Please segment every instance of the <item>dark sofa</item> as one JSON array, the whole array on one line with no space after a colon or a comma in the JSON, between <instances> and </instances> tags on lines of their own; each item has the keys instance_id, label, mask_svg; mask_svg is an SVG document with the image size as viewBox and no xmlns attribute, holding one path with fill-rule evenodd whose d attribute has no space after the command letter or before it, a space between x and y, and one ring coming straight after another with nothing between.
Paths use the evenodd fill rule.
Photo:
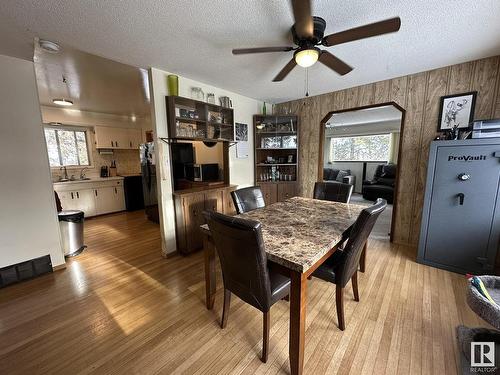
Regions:
<instances>
[{"instance_id":1,"label":"dark sofa","mask_svg":"<svg viewBox=\"0 0 500 375\"><path fill-rule=\"evenodd\" d=\"M352 175L350 170L342 170L331 168L324 168L323 171L323 181L334 182L344 183L349 184L354 186L356 180L354 175Z\"/></svg>"},{"instance_id":2,"label":"dark sofa","mask_svg":"<svg viewBox=\"0 0 500 375\"><path fill-rule=\"evenodd\" d=\"M362 192L363 198L371 201L375 201L379 198L386 199L388 203L392 204L394 199L394 191L396 175L396 164L382 164L377 166L373 179L363 181Z\"/></svg>"}]
</instances>

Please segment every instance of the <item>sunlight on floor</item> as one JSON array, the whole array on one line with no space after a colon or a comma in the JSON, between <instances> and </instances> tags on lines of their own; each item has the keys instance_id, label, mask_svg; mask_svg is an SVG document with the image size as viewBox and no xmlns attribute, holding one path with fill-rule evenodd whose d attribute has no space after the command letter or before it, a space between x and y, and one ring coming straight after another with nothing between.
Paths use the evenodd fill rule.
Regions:
<instances>
[{"instance_id":1,"label":"sunlight on floor","mask_svg":"<svg viewBox=\"0 0 500 375\"><path fill-rule=\"evenodd\" d=\"M116 301L123 301L132 300L136 292L133 287L134 284L147 284L148 290L152 290L156 293L161 292L167 299L170 295L175 296L162 284L139 269L113 256L116 268L125 268L126 277L121 279L120 283L123 287L116 287L110 290L104 286L96 289L94 291L100 299L102 303L107 309L110 315L126 336L138 329L146 325L152 320L152 309L156 308L149 303L141 303L139 299L135 299L134 304L123 310L122 306L116 304Z\"/></svg>"}]
</instances>

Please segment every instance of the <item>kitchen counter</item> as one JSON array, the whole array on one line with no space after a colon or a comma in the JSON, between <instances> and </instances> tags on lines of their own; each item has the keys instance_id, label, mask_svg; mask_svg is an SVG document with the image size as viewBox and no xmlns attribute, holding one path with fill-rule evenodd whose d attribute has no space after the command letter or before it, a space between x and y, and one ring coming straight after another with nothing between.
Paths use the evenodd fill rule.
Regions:
<instances>
[{"instance_id":1,"label":"kitchen counter","mask_svg":"<svg viewBox=\"0 0 500 375\"><path fill-rule=\"evenodd\" d=\"M80 180L78 179L69 181L61 182L53 182L53 185L58 186L74 184L81 183L91 183L100 182L111 181L122 180L125 178L122 176L117 176L113 177L94 177L87 180Z\"/></svg>"}]
</instances>

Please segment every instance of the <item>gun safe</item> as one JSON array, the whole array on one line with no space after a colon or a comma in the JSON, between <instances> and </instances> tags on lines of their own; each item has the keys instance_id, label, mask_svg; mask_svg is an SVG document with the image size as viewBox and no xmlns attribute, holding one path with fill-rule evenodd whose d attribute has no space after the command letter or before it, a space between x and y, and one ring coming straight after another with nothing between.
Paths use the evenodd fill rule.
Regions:
<instances>
[{"instance_id":1,"label":"gun safe","mask_svg":"<svg viewBox=\"0 0 500 375\"><path fill-rule=\"evenodd\" d=\"M451 141L433 141L430 148L429 160L417 261L422 263L460 273L493 274L500 236L500 209L499 188L500 166L500 138Z\"/></svg>"}]
</instances>

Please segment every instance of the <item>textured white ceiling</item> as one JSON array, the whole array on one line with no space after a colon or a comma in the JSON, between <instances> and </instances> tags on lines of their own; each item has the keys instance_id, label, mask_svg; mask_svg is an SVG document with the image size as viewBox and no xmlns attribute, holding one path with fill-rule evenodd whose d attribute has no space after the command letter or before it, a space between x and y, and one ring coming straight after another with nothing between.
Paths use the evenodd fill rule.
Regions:
<instances>
[{"instance_id":1,"label":"textured white ceiling","mask_svg":"<svg viewBox=\"0 0 500 375\"><path fill-rule=\"evenodd\" d=\"M222 0L161 0L157 1L117 0L95 1L65 0L1 0L0 5L0 32L3 37L0 53L27 58L32 58L32 38L36 36L56 41L82 50L125 63L143 67L153 66L255 98L278 102L304 96L304 69L297 67L282 83L271 83L272 79L291 57L291 53L279 53L248 56L232 56L231 48L281 45L290 41L289 29L293 22L289 0L254 0L250 1ZM349 0L314 0L313 13L327 20L326 34L399 15L402 20L401 30L397 33L336 46L328 49L353 67L354 71L342 78L319 63L310 68L310 94L314 95L484 57L500 54L500 0Z\"/></svg>"}]
</instances>

